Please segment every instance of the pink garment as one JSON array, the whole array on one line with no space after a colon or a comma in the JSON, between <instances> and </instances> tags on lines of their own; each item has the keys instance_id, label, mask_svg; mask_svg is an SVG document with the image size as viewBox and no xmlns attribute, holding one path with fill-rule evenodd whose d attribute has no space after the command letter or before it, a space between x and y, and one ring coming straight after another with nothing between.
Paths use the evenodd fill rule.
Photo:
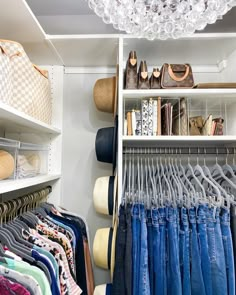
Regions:
<instances>
[{"instance_id":1,"label":"pink garment","mask_svg":"<svg viewBox=\"0 0 236 295\"><path fill-rule=\"evenodd\" d=\"M0 294L3 295L30 295L30 292L21 285L17 283L11 282L11 281L7 279L2 276L0 276Z\"/></svg>"}]
</instances>

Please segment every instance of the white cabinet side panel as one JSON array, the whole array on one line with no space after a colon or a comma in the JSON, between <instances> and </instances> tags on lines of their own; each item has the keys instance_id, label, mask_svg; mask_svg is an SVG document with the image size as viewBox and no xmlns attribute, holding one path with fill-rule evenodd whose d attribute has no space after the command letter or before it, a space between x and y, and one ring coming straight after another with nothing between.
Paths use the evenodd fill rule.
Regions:
<instances>
[{"instance_id":1,"label":"white cabinet side panel","mask_svg":"<svg viewBox=\"0 0 236 295\"><path fill-rule=\"evenodd\" d=\"M98 128L113 126L113 119L112 114L108 114L100 112L96 109L93 99L93 87L97 79L106 77L106 74L66 74L64 80L63 126L62 186L62 206L70 210L82 215L87 219L90 231L91 245L92 246L95 233L98 228L107 227L111 227L112 221L110 217L101 215L96 212L93 203L93 191L95 180L99 177L112 175L112 165L100 163L96 160L95 147L95 139ZM95 281L95 285L110 282L110 277L109 272L98 268L94 266Z\"/></svg>"}]
</instances>

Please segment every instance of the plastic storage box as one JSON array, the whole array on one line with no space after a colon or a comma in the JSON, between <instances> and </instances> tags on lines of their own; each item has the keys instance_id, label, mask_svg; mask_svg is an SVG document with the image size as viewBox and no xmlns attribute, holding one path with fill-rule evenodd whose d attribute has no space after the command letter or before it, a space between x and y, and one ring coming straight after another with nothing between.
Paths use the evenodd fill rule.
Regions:
<instances>
[{"instance_id":1,"label":"plastic storage box","mask_svg":"<svg viewBox=\"0 0 236 295\"><path fill-rule=\"evenodd\" d=\"M15 179L16 177L16 166L17 152L20 145L19 141L12 140L4 138L0 138L0 180L9 179Z\"/></svg>"},{"instance_id":2,"label":"plastic storage box","mask_svg":"<svg viewBox=\"0 0 236 295\"><path fill-rule=\"evenodd\" d=\"M33 177L40 175L47 174L48 172L48 150L49 150L48 146L21 142L18 150L17 159L17 178L19 179Z\"/></svg>"}]
</instances>

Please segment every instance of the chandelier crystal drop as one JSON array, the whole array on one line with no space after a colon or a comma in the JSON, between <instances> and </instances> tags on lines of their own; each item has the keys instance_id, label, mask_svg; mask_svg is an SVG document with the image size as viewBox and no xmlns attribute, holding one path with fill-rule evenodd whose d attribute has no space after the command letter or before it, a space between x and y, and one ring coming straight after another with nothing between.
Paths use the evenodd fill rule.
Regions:
<instances>
[{"instance_id":1,"label":"chandelier crystal drop","mask_svg":"<svg viewBox=\"0 0 236 295\"><path fill-rule=\"evenodd\" d=\"M197 30L203 30L207 24L213 24L225 14L234 6L236 5L236 0L87 0L90 8L107 24L113 24L114 28L136 36L146 38L150 40L157 39L166 39L171 38L175 39L191 35Z\"/></svg>"}]
</instances>

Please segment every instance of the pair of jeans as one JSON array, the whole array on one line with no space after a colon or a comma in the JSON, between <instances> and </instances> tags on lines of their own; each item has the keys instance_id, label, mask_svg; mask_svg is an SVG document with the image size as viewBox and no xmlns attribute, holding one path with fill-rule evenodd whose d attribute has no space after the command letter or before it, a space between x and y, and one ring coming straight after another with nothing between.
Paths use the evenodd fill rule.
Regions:
<instances>
[{"instance_id":1,"label":"pair of jeans","mask_svg":"<svg viewBox=\"0 0 236 295\"><path fill-rule=\"evenodd\" d=\"M140 255L141 233L141 229L140 210L139 209L140 205L136 203L133 207L132 212L132 263L132 278L133 286L132 284L133 295L135 295L139 294L139 279L140 259Z\"/></svg>"},{"instance_id":2,"label":"pair of jeans","mask_svg":"<svg viewBox=\"0 0 236 295\"><path fill-rule=\"evenodd\" d=\"M139 281L139 289L137 294L142 295L150 295L150 283L149 279L148 260L148 252L147 233L146 214L145 210L144 205L140 205L141 225L141 234L140 257Z\"/></svg>"},{"instance_id":3,"label":"pair of jeans","mask_svg":"<svg viewBox=\"0 0 236 295\"><path fill-rule=\"evenodd\" d=\"M201 260L199 245L199 241L198 237L197 226L196 209L194 208L190 208L189 211L189 220L191 232L190 231L191 257L191 294L194 295L206 295L203 277L202 273Z\"/></svg>"},{"instance_id":4,"label":"pair of jeans","mask_svg":"<svg viewBox=\"0 0 236 295\"><path fill-rule=\"evenodd\" d=\"M212 290L211 268L211 264L209 254L208 246L207 225L207 212L208 208L207 205L200 205L197 211L198 234L199 238L199 245L200 251L201 265L204 284L205 289L205 293L208 295L213 295Z\"/></svg>"},{"instance_id":5,"label":"pair of jeans","mask_svg":"<svg viewBox=\"0 0 236 295\"><path fill-rule=\"evenodd\" d=\"M185 295L191 295L191 291L190 270L190 245L189 230L188 213L186 208L181 208L179 214L180 212L180 216L179 237L179 249L180 269L181 273L182 289L182 294Z\"/></svg>"},{"instance_id":6,"label":"pair of jeans","mask_svg":"<svg viewBox=\"0 0 236 295\"><path fill-rule=\"evenodd\" d=\"M152 242L153 262L153 293L154 295L158 294L162 294L162 291L160 287L160 279L159 272L161 271L160 266L160 239L159 226L158 213L158 209L152 209L151 213L152 215Z\"/></svg>"},{"instance_id":7,"label":"pair of jeans","mask_svg":"<svg viewBox=\"0 0 236 295\"><path fill-rule=\"evenodd\" d=\"M208 239L208 244L211 267L212 289L212 293L215 295L223 295L228 294L227 287L227 282L226 269L225 260L224 249L221 230L219 212L219 208L209 208L207 216L208 221L207 225Z\"/></svg>"},{"instance_id":8,"label":"pair of jeans","mask_svg":"<svg viewBox=\"0 0 236 295\"><path fill-rule=\"evenodd\" d=\"M115 295L125 294L125 282L124 263L125 257L126 237L126 225L125 214L125 210L124 206L120 206L119 215L119 225L117 231L116 243L115 260L115 266L114 270L113 281L112 294Z\"/></svg>"},{"instance_id":9,"label":"pair of jeans","mask_svg":"<svg viewBox=\"0 0 236 295\"><path fill-rule=\"evenodd\" d=\"M235 295L235 274L234 257L233 250L232 237L230 227L230 214L229 210L223 209L222 210L220 219L222 236L224 249L226 266L227 283L228 293L230 295Z\"/></svg>"},{"instance_id":10,"label":"pair of jeans","mask_svg":"<svg viewBox=\"0 0 236 295\"><path fill-rule=\"evenodd\" d=\"M132 295L132 228L131 215L132 205L128 204L126 210L126 240L125 259L125 289L126 295Z\"/></svg>"},{"instance_id":11,"label":"pair of jeans","mask_svg":"<svg viewBox=\"0 0 236 295\"><path fill-rule=\"evenodd\" d=\"M155 253L155 257L156 256L159 250L159 249L155 252L153 251L154 245L153 235L152 222L152 209L148 209L147 212L147 227L148 245L148 262L149 272L150 290L150 294L153 295L154 293L153 289L154 277L153 259L154 259L153 253Z\"/></svg>"},{"instance_id":12,"label":"pair of jeans","mask_svg":"<svg viewBox=\"0 0 236 295\"><path fill-rule=\"evenodd\" d=\"M166 211L167 229L167 279L168 291L168 295L182 295L182 288L180 271L179 252L179 248L178 225L178 213L177 209L171 207L167 207Z\"/></svg>"}]
</instances>

